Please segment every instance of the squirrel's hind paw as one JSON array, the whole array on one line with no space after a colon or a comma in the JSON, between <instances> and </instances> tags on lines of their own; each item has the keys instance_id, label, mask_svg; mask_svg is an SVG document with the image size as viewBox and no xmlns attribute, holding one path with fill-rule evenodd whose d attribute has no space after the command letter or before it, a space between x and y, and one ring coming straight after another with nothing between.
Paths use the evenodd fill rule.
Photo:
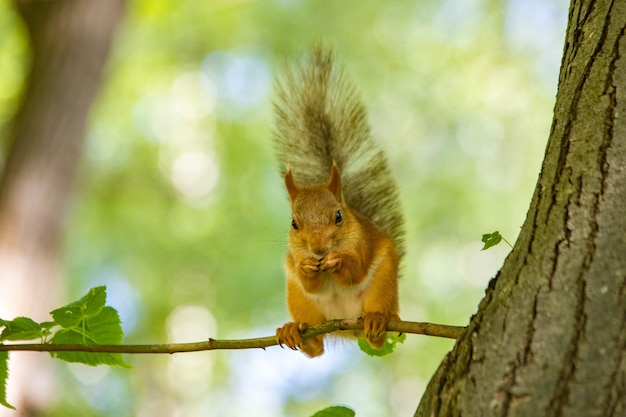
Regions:
<instances>
[{"instance_id":1,"label":"squirrel's hind paw","mask_svg":"<svg viewBox=\"0 0 626 417\"><path fill-rule=\"evenodd\" d=\"M293 350L296 350L300 348L302 343L302 339L300 333L300 324L293 322L289 322L276 330L276 337L278 344L282 347L284 345ZM303 322L304 328L306 328L306 324Z\"/></svg>"},{"instance_id":2,"label":"squirrel's hind paw","mask_svg":"<svg viewBox=\"0 0 626 417\"><path fill-rule=\"evenodd\" d=\"M303 323L289 322L276 330L276 338L281 348L284 345L293 350L301 350L306 355L310 357L314 357L322 355L324 351L323 336L317 336L308 338L303 340L301 334L308 327L308 323Z\"/></svg>"},{"instance_id":3,"label":"squirrel's hind paw","mask_svg":"<svg viewBox=\"0 0 626 417\"><path fill-rule=\"evenodd\" d=\"M380 313L365 313L363 317L364 323L364 335L365 337L373 348L380 349L384 344L386 336L386 330L389 319L387 315Z\"/></svg>"}]
</instances>

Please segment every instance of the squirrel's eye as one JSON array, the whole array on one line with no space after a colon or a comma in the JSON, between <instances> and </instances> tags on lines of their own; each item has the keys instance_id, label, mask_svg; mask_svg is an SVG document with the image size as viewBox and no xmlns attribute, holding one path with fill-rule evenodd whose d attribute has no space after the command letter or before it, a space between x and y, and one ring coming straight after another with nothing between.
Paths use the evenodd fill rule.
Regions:
<instances>
[{"instance_id":1,"label":"squirrel's eye","mask_svg":"<svg viewBox=\"0 0 626 417\"><path fill-rule=\"evenodd\" d=\"M298 228L294 219L292 219L291 225L294 230L298 230Z\"/></svg>"},{"instance_id":2,"label":"squirrel's eye","mask_svg":"<svg viewBox=\"0 0 626 417\"><path fill-rule=\"evenodd\" d=\"M337 223L341 223L342 221L342 215L340 210L338 210L336 214L335 222Z\"/></svg>"}]
</instances>

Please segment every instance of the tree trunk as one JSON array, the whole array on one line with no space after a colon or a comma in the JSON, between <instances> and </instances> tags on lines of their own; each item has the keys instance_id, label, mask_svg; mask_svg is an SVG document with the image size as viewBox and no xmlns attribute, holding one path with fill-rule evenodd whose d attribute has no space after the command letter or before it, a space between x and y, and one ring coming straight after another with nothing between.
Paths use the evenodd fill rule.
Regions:
<instances>
[{"instance_id":1,"label":"tree trunk","mask_svg":"<svg viewBox=\"0 0 626 417\"><path fill-rule=\"evenodd\" d=\"M415 416L585 416L626 416L626 60L626 41L626 2L606 0L590 1L572 0L553 123L540 176L525 223L515 247L499 273L491 282L481 303L466 332L445 359L429 384Z\"/></svg>"},{"instance_id":2,"label":"tree trunk","mask_svg":"<svg viewBox=\"0 0 626 417\"><path fill-rule=\"evenodd\" d=\"M12 141L0 183L0 317L10 319L19 314L42 320L49 319L48 311L55 306L60 280L58 265L58 255L64 221L82 149L89 110L97 92L115 27L121 16L124 0L58 0L52 1L30 0L16 0L15 4L27 27L31 50L31 68L24 95L12 127ZM28 397L46 392L37 385L41 377L33 378L33 368L43 366L40 362L46 359L32 355L20 354L11 359L11 379L9 401L22 410L29 410Z\"/></svg>"}]
</instances>

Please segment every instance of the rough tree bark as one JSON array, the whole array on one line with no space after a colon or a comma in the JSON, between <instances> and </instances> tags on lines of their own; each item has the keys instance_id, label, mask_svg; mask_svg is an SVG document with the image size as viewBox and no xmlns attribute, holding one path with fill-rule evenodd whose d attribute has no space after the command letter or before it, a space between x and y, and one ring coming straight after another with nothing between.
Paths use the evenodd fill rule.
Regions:
<instances>
[{"instance_id":1,"label":"rough tree bark","mask_svg":"<svg viewBox=\"0 0 626 417\"><path fill-rule=\"evenodd\" d=\"M27 28L31 53L31 68L21 105L14 119L10 149L0 180L0 317L9 318L19 314L42 320L49 318L47 312L55 305L60 279L57 261L64 220L73 187L74 179L82 150L88 113L99 86L115 27L120 18L125 0L58 0L52 1L30 0L16 0L15 5ZM21 355L11 360L12 382L8 399L26 415L33 400L32 396L45 391L37 384L45 377L32 378L33 368L44 367L40 362L44 359L29 355Z\"/></svg>"},{"instance_id":2,"label":"rough tree bark","mask_svg":"<svg viewBox=\"0 0 626 417\"><path fill-rule=\"evenodd\" d=\"M445 359L431 381L415 416L569 416L626 416L626 60L626 2L606 0L572 0L553 123L540 176L525 223L515 247L499 273L492 281L468 329Z\"/></svg>"}]
</instances>

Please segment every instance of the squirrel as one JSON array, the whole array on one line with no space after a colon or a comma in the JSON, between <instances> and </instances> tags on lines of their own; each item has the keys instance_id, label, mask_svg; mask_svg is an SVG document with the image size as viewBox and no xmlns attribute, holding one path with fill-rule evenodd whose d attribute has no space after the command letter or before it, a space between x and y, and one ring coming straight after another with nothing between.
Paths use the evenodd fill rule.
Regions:
<instances>
[{"instance_id":1,"label":"squirrel","mask_svg":"<svg viewBox=\"0 0 626 417\"><path fill-rule=\"evenodd\" d=\"M277 118L274 135L275 145L291 206L292 218L288 240L289 247L285 262L287 286L287 303L292 320L276 330L277 342L314 358L324 353L324 335L302 339L301 334L307 327L329 320L364 318L364 331L341 336L363 335L373 348L380 349L385 343L388 320L398 318L398 284L399 262L404 253L403 238L403 218L400 210L398 192L384 154L371 137L365 109L352 85L333 61L333 50L318 43L311 48L307 60L295 69L287 68L283 79L276 82L276 98L274 105Z\"/></svg>"}]
</instances>

